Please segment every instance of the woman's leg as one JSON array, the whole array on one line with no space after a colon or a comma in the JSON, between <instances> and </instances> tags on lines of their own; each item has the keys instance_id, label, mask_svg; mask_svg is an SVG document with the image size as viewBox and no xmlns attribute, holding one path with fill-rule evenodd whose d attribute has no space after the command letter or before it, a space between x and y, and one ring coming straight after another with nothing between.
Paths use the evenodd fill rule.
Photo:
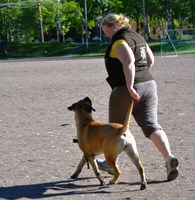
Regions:
<instances>
[{"instance_id":1,"label":"woman's leg","mask_svg":"<svg viewBox=\"0 0 195 200\"><path fill-rule=\"evenodd\" d=\"M127 88L125 86L123 87L118 87L114 88L110 96L109 103L109 122L119 123L123 124L125 120L127 111L130 105L131 105L132 99L129 93Z\"/></svg>"},{"instance_id":2,"label":"woman's leg","mask_svg":"<svg viewBox=\"0 0 195 200\"><path fill-rule=\"evenodd\" d=\"M174 157L171 153L169 142L167 136L163 130L158 130L154 132L150 135L150 140L151 140L162 155L165 161L165 165L167 169L167 180L170 181L171 181L177 178L178 176L178 166L179 162L178 162L177 158Z\"/></svg>"},{"instance_id":3,"label":"woman's leg","mask_svg":"<svg viewBox=\"0 0 195 200\"><path fill-rule=\"evenodd\" d=\"M138 102L137 108L135 109L134 114L135 119L142 129L146 137L147 137L151 140L163 157L165 161L167 170L167 180L170 181L176 179L178 175L178 160L172 155L168 138L166 134L158 123L157 114L157 106L158 102L157 87L155 81L150 81L148 82L147 82L136 85L138 93L141 94L141 100L143 101Z\"/></svg>"},{"instance_id":4,"label":"woman's leg","mask_svg":"<svg viewBox=\"0 0 195 200\"><path fill-rule=\"evenodd\" d=\"M150 135L150 140L151 140L162 155L165 161L168 157L169 156L171 156L171 152L169 142L167 136L163 130L158 130L154 132Z\"/></svg>"},{"instance_id":5,"label":"woman's leg","mask_svg":"<svg viewBox=\"0 0 195 200\"><path fill-rule=\"evenodd\" d=\"M115 87L111 93L109 101L109 122L119 123L123 124L125 119L128 108L130 105L132 101L132 99L129 93L127 88L125 86L123 87ZM106 160L98 159L96 159L99 169L103 171L107 171L109 174L114 175L114 171L110 165L108 164Z\"/></svg>"}]
</instances>

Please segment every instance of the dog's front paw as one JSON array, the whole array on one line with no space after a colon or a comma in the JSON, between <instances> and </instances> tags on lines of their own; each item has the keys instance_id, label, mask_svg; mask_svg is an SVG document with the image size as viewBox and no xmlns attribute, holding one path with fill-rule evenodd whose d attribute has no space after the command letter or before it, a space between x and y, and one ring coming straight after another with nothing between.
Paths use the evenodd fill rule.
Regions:
<instances>
[{"instance_id":1,"label":"dog's front paw","mask_svg":"<svg viewBox=\"0 0 195 200\"><path fill-rule=\"evenodd\" d=\"M78 176L77 172L76 174L75 172L72 176L71 174L71 179L76 179Z\"/></svg>"},{"instance_id":2,"label":"dog's front paw","mask_svg":"<svg viewBox=\"0 0 195 200\"><path fill-rule=\"evenodd\" d=\"M103 179L100 183L100 186L105 186L106 184L106 183Z\"/></svg>"},{"instance_id":3,"label":"dog's front paw","mask_svg":"<svg viewBox=\"0 0 195 200\"><path fill-rule=\"evenodd\" d=\"M142 182L140 189L141 190L147 189L146 188L147 184L143 183Z\"/></svg>"},{"instance_id":4,"label":"dog's front paw","mask_svg":"<svg viewBox=\"0 0 195 200\"><path fill-rule=\"evenodd\" d=\"M116 180L112 180L108 182L110 183L108 184L112 185L117 183L117 181Z\"/></svg>"}]
</instances>

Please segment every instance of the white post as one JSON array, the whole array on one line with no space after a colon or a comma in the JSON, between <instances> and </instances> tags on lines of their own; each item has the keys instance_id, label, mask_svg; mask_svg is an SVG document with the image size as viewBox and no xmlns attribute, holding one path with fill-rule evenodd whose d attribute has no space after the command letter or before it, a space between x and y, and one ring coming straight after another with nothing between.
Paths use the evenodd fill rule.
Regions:
<instances>
[{"instance_id":1,"label":"white post","mask_svg":"<svg viewBox=\"0 0 195 200\"><path fill-rule=\"evenodd\" d=\"M88 51L88 41L89 35L87 25L88 21L87 23L87 0L84 0L84 4L85 16L85 32L86 30L85 39L86 47L86 51Z\"/></svg>"},{"instance_id":2,"label":"white post","mask_svg":"<svg viewBox=\"0 0 195 200\"><path fill-rule=\"evenodd\" d=\"M42 13L41 4L39 0L38 4L39 16L40 25L41 33L41 42L44 42L44 38L43 27L42 17Z\"/></svg>"},{"instance_id":3,"label":"white post","mask_svg":"<svg viewBox=\"0 0 195 200\"><path fill-rule=\"evenodd\" d=\"M146 40L147 26L146 16L145 7L145 0L142 0L142 5L143 13L144 27L144 37Z\"/></svg>"},{"instance_id":4,"label":"white post","mask_svg":"<svg viewBox=\"0 0 195 200\"><path fill-rule=\"evenodd\" d=\"M59 6L60 0L57 0L57 16L56 23L57 37L57 42L61 41L60 40L60 15Z\"/></svg>"}]
</instances>

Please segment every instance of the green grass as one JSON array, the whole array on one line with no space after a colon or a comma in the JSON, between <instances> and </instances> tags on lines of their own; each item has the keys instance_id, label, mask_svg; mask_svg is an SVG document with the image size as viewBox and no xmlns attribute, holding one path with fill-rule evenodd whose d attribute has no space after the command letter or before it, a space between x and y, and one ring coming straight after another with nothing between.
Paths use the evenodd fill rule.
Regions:
<instances>
[{"instance_id":1,"label":"green grass","mask_svg":"<svg viewBox=\"0 0 195 200\"><path fill-rule=\"evenodd\" d=\"M50 42L46 42L44 43L9 43L8 46L8 52L6 55L1 52L0 53L0 58L2 59L17 58L32 58L53 57L68 57L89 56L103 56L105 53L108 44L98 43L89 43L88 46L88 50L85 44L73 43L68 43L62 44L64 43ZM176 50L178 54L187 53L195 53L195 42L190 42L186 43L177 43L175 44ZM149 43L149 45L154 53L155 55L159 55L161 52L161 46L160 42L151 42L153 43ZM163 46L165 47L162 47L169 51L170 52L171 51L170 47Z\"/></svg>"},{"instance_id":2,"label":"green grass","mask_svg":"<svg viewBox=\"0 0 195 200\"><path fill-rule=\"evenodd\" d=\"M183 53L195 53L195 40L194 42L180 43L175 44L176 48L176 52L177 50L179 54L180 52Z\"/></svg>"},{"instance_id":3,"label":"green grass","mask_svg":"<svg viewBox=\"0 0 195 200\"><path fill-rule=\"evenodd\" d=\"M3 59L10 58L31 58L52 57L66 57L85 56L98 56L103 55L108 45L99 43L95 44L89 44L87 49L85 44L73 43L68 43L62 44L64 43L50 42L46 42L44 43L9 43L8 46L7 51L8 53L6 55L0 52L0 58L5 58Z\"/></svg>"}]
</instances>

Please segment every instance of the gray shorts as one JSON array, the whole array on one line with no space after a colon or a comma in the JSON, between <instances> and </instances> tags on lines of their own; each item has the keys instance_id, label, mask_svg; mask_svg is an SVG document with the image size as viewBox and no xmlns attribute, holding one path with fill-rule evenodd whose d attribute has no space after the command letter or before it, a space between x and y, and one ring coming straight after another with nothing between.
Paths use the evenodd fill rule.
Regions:
<instances>
[{"instance_id":1,"label":"gray shorts","mask_svg":"<svg viewBox=\"0 0 195 200\"><path fill-rule=\"evenodd\" d=\"M137 123L141 128L145 136L149 138L151 134L157 130L162 129L162 127L158 124L157 115L157 103L158 105L157 87L156 83L153 79L152 81L149 81L141 83L135 84L134 87L140 96L140 97L139 101L135 101L133 112L133 115ZM132 99L130 95L126 86L121 86L123 87L115 87L112 91L110 96L109 109L109 122L123 123L125 119L127 110L131 103Z\"/></svg>"}]
</instances>

